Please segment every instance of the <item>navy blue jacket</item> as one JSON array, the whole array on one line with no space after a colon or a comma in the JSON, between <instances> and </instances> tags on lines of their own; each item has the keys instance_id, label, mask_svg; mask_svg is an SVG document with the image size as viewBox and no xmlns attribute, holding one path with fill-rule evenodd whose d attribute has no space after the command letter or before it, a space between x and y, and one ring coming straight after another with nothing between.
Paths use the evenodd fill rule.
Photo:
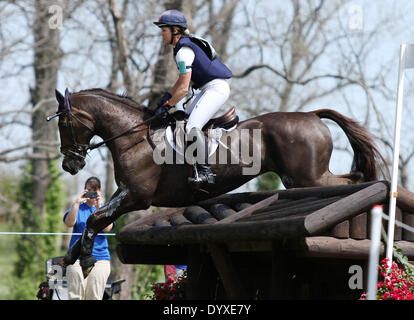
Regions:
<instances>
[{"instance_id":1,"label":"navy blue jacket","mask_svg":"<svg viewBox=\"0 0 414 320\"><path fill-rule=\"evenodd\" d=\"M192 66L192 75L191 79L193 83L193 88L197 89L201 87L208 82L215 79L227 79L232 77L232 73L230 69L221 62L218 58L210 59L201 47L191 40L191 38L187 36L182 36L176 45L173 52L175 57L180 48L184 46L190 47L195 53L195 57Z\"/></svg>"}]
</instances>

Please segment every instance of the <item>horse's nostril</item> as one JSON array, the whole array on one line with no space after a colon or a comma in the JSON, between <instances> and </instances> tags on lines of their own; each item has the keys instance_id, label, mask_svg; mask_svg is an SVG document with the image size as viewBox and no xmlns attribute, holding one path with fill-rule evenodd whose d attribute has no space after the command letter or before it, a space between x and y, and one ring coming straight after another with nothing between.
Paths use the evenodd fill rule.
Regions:
<instances>
[{"instance_id":1,"label":"horse's nostril","mask_svg":"<svg viewBox=\"0 0 414 320\"><path fill-rule=\"evenodd\" d=\"M74 169L72 165L71 167L68 163L64 162L63 161L62 166L63 170L67 172L68 172L73 175L74 174L76 173L75 167Z\"/></svg>"}]
</instances>

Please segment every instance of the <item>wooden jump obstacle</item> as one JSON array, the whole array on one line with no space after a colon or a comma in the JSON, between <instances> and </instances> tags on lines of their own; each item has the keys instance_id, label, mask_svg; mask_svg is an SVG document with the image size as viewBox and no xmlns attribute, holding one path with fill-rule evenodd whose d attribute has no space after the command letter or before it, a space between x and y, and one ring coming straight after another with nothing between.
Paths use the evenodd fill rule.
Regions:
<instances>
[{"instance_id":1,"label":"wooden jump obstacle","mask_svg":"<svg viewBox=\"0 0 414 320\"><path fill-rule=\"evenodd\" d=\"M349 265L357 264L365 267L370 247L369 233L370 223L369 212L373 204L382 204L387 214L389 184L386 180L355 185L303 188L275 191L228 194L202 201L193 206L184 208L169 208L144 217L123 227L117 235L117 253L123 263L144 264L188 264L187 299L213 299L228 298L232 299L317 298L356 298L363 292L349 289L347 283ZM398 194L396 219L414 226L414 194L400 187ZM396 227L395 240L405 255L414 261L414 235ZM318 272L324 272L324 276L330 279L327 287L317 276ZM328 288L332 281L339 283L340 289Z\"/></svg>"}]
</instances>

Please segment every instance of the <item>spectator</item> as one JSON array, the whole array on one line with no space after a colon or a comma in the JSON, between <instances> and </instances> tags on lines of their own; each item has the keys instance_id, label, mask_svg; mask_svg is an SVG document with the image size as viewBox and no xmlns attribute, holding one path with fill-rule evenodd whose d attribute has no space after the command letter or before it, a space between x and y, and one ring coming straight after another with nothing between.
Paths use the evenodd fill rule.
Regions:
<instances>
[{"instance_id":1,"label":"spectator","mask_svg":"<svg viewBox=\"0 0 414 320\"><path fill-rule=\"evenodd\" d=\"M97 235L95 239L92 254L97 260L94 267L86 279L83 276L82 270L78 260L72 265L67 266L66 273L68 285L68 294L70 300L101 300L103 297L106 283L110 273L110 255L108 247L108 241L104 235ZM96 177L89 177L85 183L85 188L77 198L73 205L64 215L63 220L67 227L73 227L73 233L83 233L87 220L92 213L103 204L101 194L101 185L100 180ZM73 234L71 238L70 243L70 247L82 236ZM114 228L114 222L103 230L103 232L109 232Z\"/></svg>"}]
</instances>

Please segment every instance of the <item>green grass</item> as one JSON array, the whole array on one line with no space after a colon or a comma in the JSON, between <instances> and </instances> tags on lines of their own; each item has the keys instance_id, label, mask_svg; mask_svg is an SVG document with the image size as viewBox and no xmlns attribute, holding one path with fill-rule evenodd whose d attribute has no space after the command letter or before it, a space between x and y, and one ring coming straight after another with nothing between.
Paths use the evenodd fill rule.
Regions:
<instances>
[{"instance_id":1,"label":"green grass","mask_svg":"<svg viewBox=\"0 0 414 320\"><path fill-rule=\"evenodd\" d=\"M14 245L16 237L15 235L0 235L0 300L8 299L10 283L13 270L13 265L17 258ZM9 231L10 226L5 223L0 223L0 231L2 232Z\"/></svg>"}]
</instances>

